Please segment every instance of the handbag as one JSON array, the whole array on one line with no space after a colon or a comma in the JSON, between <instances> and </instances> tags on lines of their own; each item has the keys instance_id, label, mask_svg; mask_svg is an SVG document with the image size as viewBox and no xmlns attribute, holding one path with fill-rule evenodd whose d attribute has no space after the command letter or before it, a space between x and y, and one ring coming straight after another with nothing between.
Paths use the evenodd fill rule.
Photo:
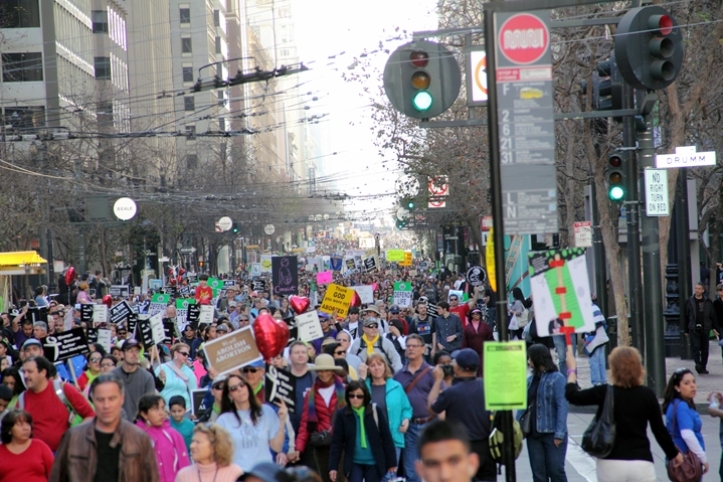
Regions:
<instances>
[{"instance_id":1,"label":"handbag","mask_svg":"<svg viewBox=\"0 0 723 482\"><path fill-rule=\"evenodd\" d=\"M522 414L519 419L520 428L522 432L524 439L531 433L531 422L532 424L531 415L531 411L529 406Z\"/></svg>"},{"instance_id":2,"label":"handbag","mask_svg":"<svg viewBox=\"0 0 723 482\"><path fill-rule=\"evenodd\" d=\"M701 480L702 474L702 465L700 459L690 450L683 454L683 461L679 466L674 466L673 461L669 460L667 463L667 470L669 479L673 482L696 482ZM675 401L672 420L673 425L672 432L674 435L676 430L677 406L679 402Z\"/></svg>"},{"instance_id":3,"label":"handbag","mask_svg":"<svg viewBox=\"0 0 723 482\"><path fill-rule=\"evenodd\" d=\"M599 458L604 458L611 453L615 442L616 432L616 427L614 419L613 385L608 385L600 416L592 421L583 434L581 447L585 452L594 457Z\"/></svg>"},{"instance_id":4,"label":"handbag","mask_svg":"<svg viewBox=\"0 0 723 482\"><path fill-rule=\"evenodd\" d=\"M319 447L330 446L332 438L330 430L325 430L318 432L313 432L310 436L309 441L311 445L315 447Z\"/></svg>"}]
</instances>

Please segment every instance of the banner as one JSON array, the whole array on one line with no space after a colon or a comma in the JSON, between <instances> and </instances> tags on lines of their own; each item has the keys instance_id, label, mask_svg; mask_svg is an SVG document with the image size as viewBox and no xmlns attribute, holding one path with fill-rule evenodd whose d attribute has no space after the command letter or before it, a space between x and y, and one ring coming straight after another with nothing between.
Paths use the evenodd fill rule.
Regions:
<instances>
[{"instance_id":1,"label":"banner","mask_svg":"<svg viewBox=\"0 0 723 482\"><path fill-rule=\"evenodd\" d=\"M404 250L397 249L393 250L386 250L386 260L389 262L404 262L405 258L405 254Z\"/></svg>"},{"instance_id":2,"label":"banner","mask_svg":"<svg viewBox=\"0 0 723 482\"><path fill-rule=\"evenodd\" d=\"M341 271L342 267L342 262L343 262L342 258L337 257L334 257L330 258L330 266L333 271Z\"/></svg>"},{"instance_id":3,"label":"banner","mask_svg":"<svg viewBox=\"0 0 723 482\"><path fill-rule=\"evenodd\" d=\"M145 350L149 350L151 348L155 345L153 335L153 331L151 325L150 318L146 315L140 315L136 327L136 337L142 343Z\"/></svg>"},{"instance_id":4,"label":"banner","mask_svg":"<svg viewBox=\"0 0 723 482\"><path fill-rule=\"evenodd\" d=\"M199 324L209 324L213 323L214 307L209 305L203 305L200 309L200 315L198 319Z\"/></svg>"},{"instance_id":5,"label":"banner","mask_svg":"<svg viewBox=\"0 0 723 482\"><path fill-rule=\"evenodd\" d=\"M79 327L66 331L47 336L41 340L43 347L44 357L53 363L72 358L77 355L84 354L89 352L88 342L83 329Z\"/></svg>"},{"instance_id":6,"label":"banner","mask_svg":"<svg viewBox=\"0 0 723 482\"><path fill-rule=\"evenodd\" d=\"M97 335L96 342L102 346L106 351L108 353L110 353L111 349L112 334L110 329L98 329L96 333Z\"/></svg>"},{"instance_id":7,"label":"banner","mask_svg":"<svg viewBox=\"0 0 723 482\"><path fill-rule=\"evenodd\" d=\"M260 259L261 273L271 273L272 271L272 257L271 255L267 255L261 254Z\"/></svg>"},{"instance_id":8,"label":"banner","mask_svg":"<svg viewBox=\"0 0 723 482\"><path fill-rule=\"evenodd\" d=\"M336 316L346 317L348 312L353 295L353 290L333 283L328 285L327 290L319 310L326 313Z\"/></svg>"},{"instance_id":9,"label":"banner","mask_svg":"<svg viewBox=\"0 0 723 482\"><path fill-rule=\"evenodd\" d=\"M584 248L569 248L560 250L552 250L529 254L529 265L530 283L534 302L536 328L540 337L560 334L561 326L573 326L576 333L595 331L590 288Z\"/></svg>"},{"instance_id":10,"label":"banner","mask_svg":"<svg viewBox=\"0 0 723 482\"><path fill-rule=\"evenodd\" d=\"M268 365L266 370L264 387L265 391L265 399L267 403L274 403L283 400L290 413L296 413L296 408L295 404L296 398L296 385L290 372L283 369L279 369L272 365Z\"/></svg>"},{"instance_id":11,"label":"banner","mask_svg":"<svg viewBox=\"0 0 723 482\"><path fill-rule=\"evenodd\" d=\"M272 258L272 282L274 294L281 296L298 295L298 260L296 256L276 256Z\"/></svg>"},{"instance_id":12,"label":"banner","mask_svg":"<svg viewBox=\"0 0 723 482\"><path fill-rule=\"evenodd\" d=\"M217 371L219 375L227 373L262 359L261 355L256 345L251 326L232 332L227 335L205 343L203 348L209 365Z\"/></svg>"},{"instance_id":13,"label":"banner","mask_svg":"<svg viewBox=\"0 0 723 482\"><path fill-rule=\"evenodd\" d=\"M81 316L80 318L82 322L90 322L93 320L94 306L93 304L80 304L80 312Z\"/></svg>"},{"instance_id":14,"label":"banner","mask_svg":"<svg viewBox=\"0 0 723 482\"><path fill-rule=\"evenodd\" d=\"M130 295L130 286L126 285L112 285L109 290L110 295L115 298L128 298Z\"/></svg>"},{"instance_id":15,"label":"banner","mask_svg":"<svg viewBox=\"0 0 723 482\"><path fill-rule=\"evenodd\" d=\"M151 333L153 344L163 343L166 337L165 332L162 313L158 313L152 316L149 320L151 329Z\"/></svg>"},{"instance_id":16,"label":"banner","mask_svg":"<svg viewBox=\"0 0 723 482\"><path fill-rule=\"evenodd\" d=\"M115 305L110 308L110 323L117 324L123 322L131 314L132 310L130 305L127 301L123 300L123 301Z\"/></svg>"},{"instance_id":17,"label":"banner","mask_svg":"<svg viewBox=\"0 0 723 482\"><path fill-rule=\"evenodd\" d=\"M93 313L92 320L94 324L107 323L108 321L108 307L105 305L99 305L95 304L97 305L93 305Z\"/></svg>"},{"instance_id":18,"label":"banner","mask_svg":"<svg viewBox=\"0 0 723 482\"><path fill-rule=\"evenodd\" d=\"M376 258L375 254L374 256L368 257L363 260L363 268L365 272L374 272L378 270L377 256Z\"/></svg>"},{"instance_id":19,"label":"banner","mask_svg":"<svg viewBox=\"0 0 723 482\"><path fill-rule=\"evenodd\" d=\"M323 333L319 317L317 311L312 311L301 314L295 316L297 328L297 337L302 341L309 342L323 337Z\"/></svg>"},{"instance_id":20,"label":"banner","mask_svg":"<svg viewBox=\"0 0 723 482\"><path fill-rule=\"evenodd\" d=\"M333 272L331 271L325 271L317 273L317 283L320 284L328 284L333 282Z\"/></svg>"}]
</instances>

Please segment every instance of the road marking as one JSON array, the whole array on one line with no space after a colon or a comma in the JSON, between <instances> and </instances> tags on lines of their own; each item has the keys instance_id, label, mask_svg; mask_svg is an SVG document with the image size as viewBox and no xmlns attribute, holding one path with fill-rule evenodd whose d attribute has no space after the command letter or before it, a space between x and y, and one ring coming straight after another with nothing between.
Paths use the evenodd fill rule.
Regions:
<instances>
[{"instance_id":1,"label":"road marking","mask_svg":"<svg viewBox=\"0 0 723 482\"><path fill-rule=\"evenodd\" d=\"M573 438L568 436L568 444L566 457L566 461L570 463L577 472L589 482L597 482L596 469L596 462L592 457L582 450L579 444L573 440Z\"/></svg>"}]
</instances>

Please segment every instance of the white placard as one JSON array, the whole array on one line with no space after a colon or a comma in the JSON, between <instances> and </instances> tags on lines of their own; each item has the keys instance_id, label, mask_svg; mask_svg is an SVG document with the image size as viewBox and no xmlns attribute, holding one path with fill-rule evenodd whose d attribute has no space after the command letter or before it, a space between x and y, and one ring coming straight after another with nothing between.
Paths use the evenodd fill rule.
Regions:
<instances>
[{"instance_id":1,"label":"white placard","mask_svg":"<svg viewBox=\"0 0 723 482\"><path fill-rule=\"evenodd\" d=\"M411 307L412 305L413 291L394 291L393 296L394 304L400 307Z\"/></svg>"},{"instance_id":2,"label":"white placard","mask_svg":"<svg viewBox=\"0 0 723 482\"><path fill-rule=\"evenodd\" d=\"M593 235L592 226L590 221L584 221L580 222L574 222L574 231L575 247L592 247L592 239Z\"/></svg>"},{"instance_id":3,"label":"white placard","mask_svg":"<svg viewBox=\"0 0 723 482\"><path fill-rule=\"evenodd\" d=\"M213 322L214 308L212 305L201 305L200 308L199 324L210 324Z\"/></svg>"},{"instance_id":4,"label":"white placard","mask_svg":"<svg viewBox=\"0 0 723 482\"><path fill-rule=\"evenodd\" d=\"M97 329L97 343L101 345L106 351L106 352L110 353L111 349L111 330L107 329Z\"/></svg>"},{"instance_id":5,"label":"white placard","mask_svg":"<svg viewBox=\"0 0 723 482\"><path fill-rule=\"evenodd\" d=\"M651 217L656 216L668 216L670 211L668 192L668 185L667 170L663 169L655 169L647 168L644 170L645 190L645 199L646 215Z\"/></svg>"},{"instance_id":6,"label":"white placard","mask_svg":"<svg viewBox=\"0 0 723 482\"><path fill-rule=\"evenodd\" d=\"M74 310L73 308L69 308L64 318L64 331L67 331L73 328L74 324Z\"/></svg>"},{"instance_id":7,"label":"white placard","mask_svg":"<svg viewBox=\"0 0 723 482\"><path fill-rule=\"evenodd\" d=\"M297 324L298 334L298 339L308 342L324 337L318 314L315 310L295 316L295 319Z\"/></svg>"},{"instance_id":8,"label":"white placard","mask_svg":"<svg viewBox=\"0 0 723 482\"><path fill-rule=\"evenodd\" d=\"M374 303L373 292L373 287L366 285L364 286L357 286L351 287L356 291L360 298L363 304L370 304Z\"/></svg>"},{"instance_id":9,"label":"white placard","mask_svg":"<svg viewBox=\"0 0 723 482\"><path fill-rule=\"evenodd\" d=\"M709 152L689 152L670 154L656 155L656 167L660 169L675 168L681 168L717 165L716 151L711 151Z\"/></svg>"},{"instance_id":10,"label":"white placard","mask_svg":"<svg viewBox=\"0 0 723 482\"><path fill-rule=\"evenodd\" d=\"M108 323L108 307L105 305L93 305L93 323Z\"/></svg>"},{"instance_id":11,"label":"white placard","mask_svg":"<svg viewBox=\"0 0 723 482\"><path fill-rule=\"evenodd\" d=\"M165 339L165 332L163 322L163 314L164 313L160 312L150 318L151 327L154 344L162 343Z\"/></svg>"}]
</instances>

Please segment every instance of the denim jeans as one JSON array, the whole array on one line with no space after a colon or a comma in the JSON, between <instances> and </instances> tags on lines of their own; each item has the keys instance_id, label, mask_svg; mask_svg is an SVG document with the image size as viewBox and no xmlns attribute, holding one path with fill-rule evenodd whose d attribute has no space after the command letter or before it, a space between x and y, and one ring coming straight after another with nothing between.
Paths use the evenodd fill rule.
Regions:
<instances>
[{"instance_id":1,"label":"denim jeans","mask_svg":"<svg viewBox=\"0 0 723 482\"><path fill-rule=\"evenodd\" d=\"M565 335L552 335L553 342L558 356L558 367L561 373L567 378L567 366L565 362L566 354ZM573 353L577 353L577 338L574 333L571 338L571 342L573 347Z\"/></svg>"},{"instance_id":2,"label":"denim jeans","mask_svg":"<svg viewBox=\"0 0 723 482\"><path fill-rule=\"evenodd\" d=\"M592 385L605 384L606 382L606 368L605 347L600 345L592 354L589 358L590 372L591 381Z\"/></svg>"},{"instance_id":3,"label":"denim jeans","mask_svg":"<svg viewBox=\"0 0 723 482\"><path fill-rule=\"evenodd\" d=\"M405 434L405 446L402 458L405 476L408 482L421 482L415 468L415 462L418 458L417 443L419 435L427 424L416 424L410 422L407 432Z\"/></svg>"},{"instance_id":4,"label":"denim jeans","mask_svg":"<svg viewBox=\"0 0 723 482\"><path fill-rule=\"evenodd\" d=\"M362 465L354 463L351 472L349 476L349 482L381 482L382 478L379 472L379 468L375 465Z\"/></svg>"},{"instance_id":5,"label":"denim jeans","mask_svg":"<svg viewBox=\"0 0 723 482\"><path fill-rule=\"evenodd\" d=\"M533 482L567 482L565 470L565 460L568 440L567 442L567 436L557 448L554 443L554 434L550 433L539 434L527 438L527 448L529 456L530 464L533 474Z\"/></svg>"}]
</instances>

